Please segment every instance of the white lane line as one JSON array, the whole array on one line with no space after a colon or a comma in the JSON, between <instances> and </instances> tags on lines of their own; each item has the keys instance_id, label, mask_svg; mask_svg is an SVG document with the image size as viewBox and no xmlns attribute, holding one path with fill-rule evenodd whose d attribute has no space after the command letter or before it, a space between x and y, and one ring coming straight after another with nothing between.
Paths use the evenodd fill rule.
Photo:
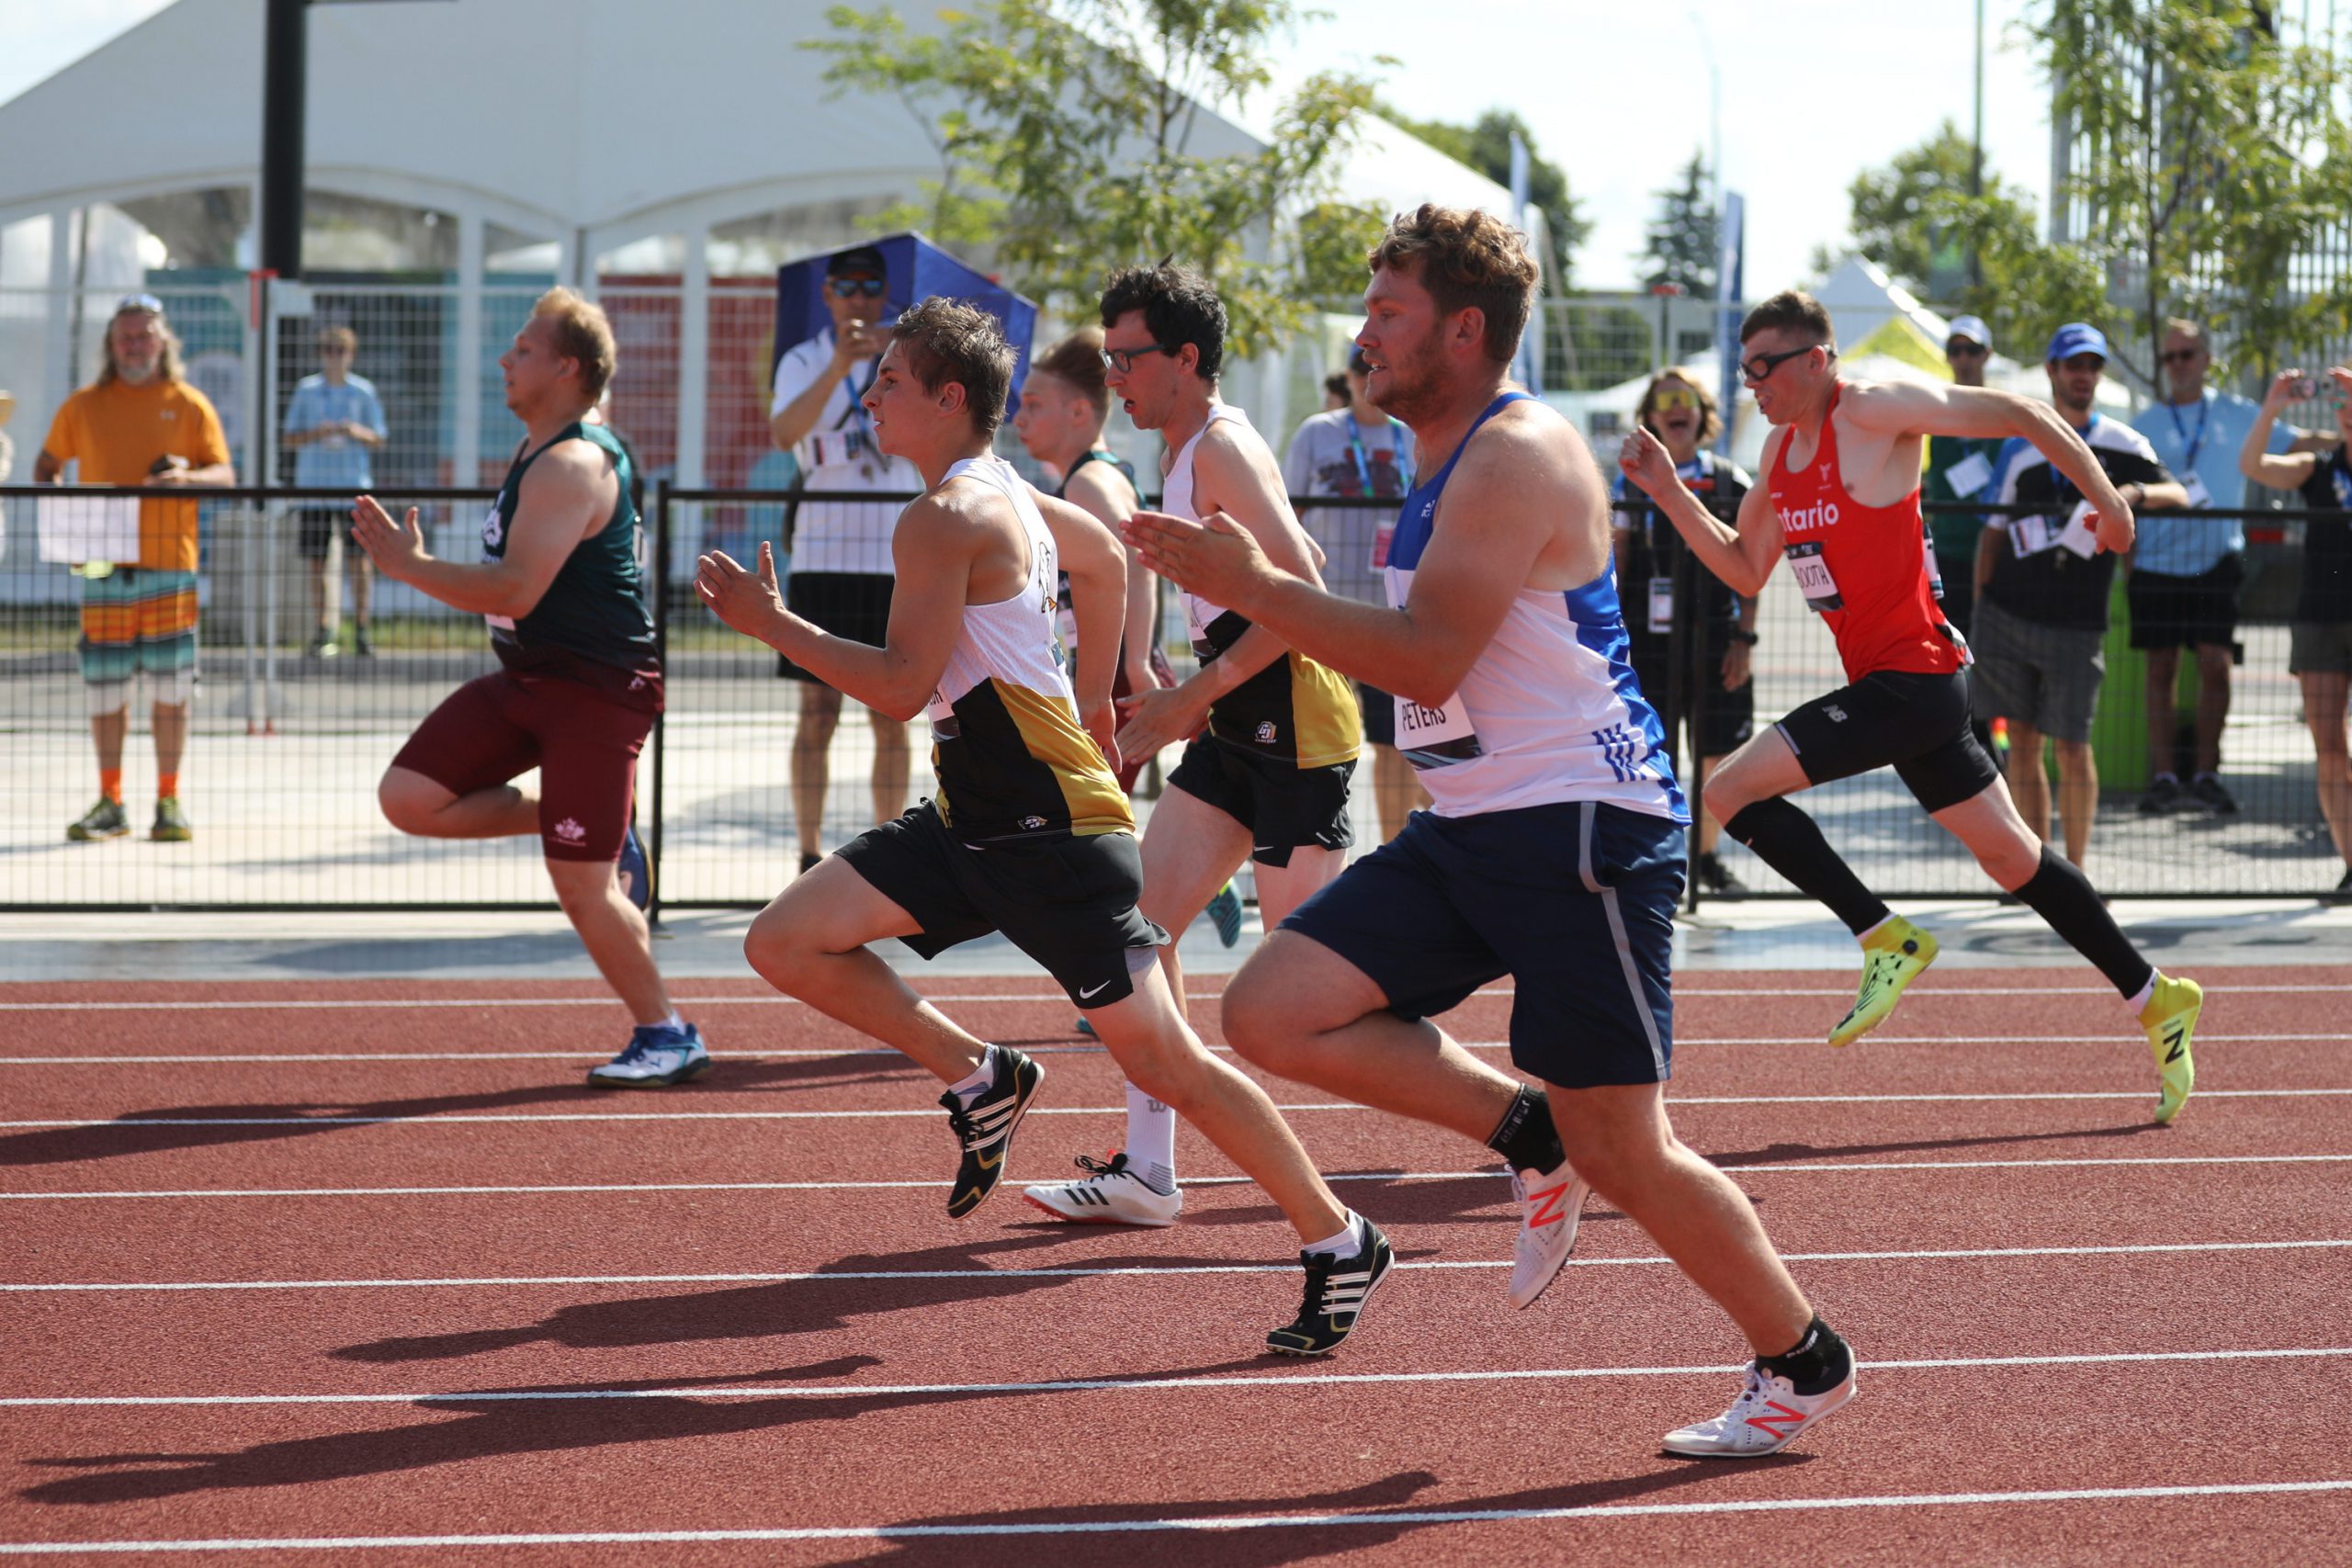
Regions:
<instances>
[{"instance_id":1,"label":"white lane line","mask_svg":"<svg viewBox=\"0 0 2352 1568\"><path fill-rule=\"evenodd\" d=\"M591 1063L607 1059L604 1051L483 1052L266 1053L187 1055L0 1056L0 1066L81 1066L462 1062L549 1060ZM2113 1044L2127 1037L2118 1033L2043 1035L2008 1034L1915 1036L1871 1034L1873 1048L1901 1044L1959 1045ZM910 1068L901 1054L889 1047L789 1048L723 1052L718 1060L729 1064L776 1060L873 1057L896 1058ZM2209 1033L2198 1035L2199 1045L2313 1042L2352 1043L2352 1033L2335 1031L2312 1032ZM1676 1049L1696 1046L1825 1045L1824 1036L1817 1032L1795 1036L1678 1037ZM1023 1045L1026 1054L1107 1055L1103 1046L1073 1043L1069 1045ZM1509 1041L1463 1041L1464 1049L1508 1051ZM1230 1055L1230 1046L1212 1043L1207 1050Z\"/></svg>"},{"instance_id":2,"label":"white lane line","mask_svg":"<svg viewBox=\"0 0 2352 1568\"><path fill-rule=\"evenodd\" d=\"M1225 1274L1295 1273L1296 1264L1233 1263L1151 1266L799 1271L598 1276L555 1276L193 1281L0 1282L0 1293L161 1292L212 1291L390 1289L710 1283L772 1283L843 1280L974 1280L1042 1278L1063 1279L1126 1277L1181 1278ZM1859 1262L2198 1254L2352 1248L2352 1238L2309 1239L1796 1253L1781 1253L1786 1261ZM1662 1256L1628 1256L1616 1258L1569 1258L1566 1268L1659 1267L1672 1261ZM1396 1268L1413 1270L1510 1269L1510 1259L1402 1261Z\"/></svg>"},{"instance_id":3,"label":"white lane line","mask_svg":"<svg viewBox=\"0 0 2352 1568\"><path fill-rule=\"evenodd\" d=\"M417 1186L363 1188L85 1190L0 1192L0 1201L175 1200L437 1196L517 1196L717 1191L853 1191L948 1189L947 1179L850 1180ZM2279 1154L2236 1156L2104 1156L2069 1158L1894 1161L1734 1165L1720 1168L1731 1175L2043 1168L2352 1163L2352 1154ZM1445 1172L1325 1173L1326 1182L1429 1182L1486 1180L1501 1185L1505 1178L1496 1169ZM1189 1188L1251 1184L1249 1177L1186 1177L1181 1185ZM1052 1180L1052 1174L1041 1179L1007 1177L1008 1181Z\"/></svg>"},{"instance_id":4,"label":"white lane line","mask_svg":"<svg viewBox=\"0 0 2352 1568\"><path fill-rule=\"evenodd\" d=\"M0 1397L0 1407L91 1407L302 1405L527 1403L673 1399L739 1400L963 1394L1044 1394L1097 1391L1212 1392L1301 1386L1377 1385L1737 1375L1745 1365L1703 1365L1480 1370L1372 1373L1285 1372L956 1383L729 1385L683 1385L661 1388L516 1390L279 1394L26 1396ZM2154 1363L2352 1358L2352 1347L2247 1348L1863 1360L1860 1365L1874 1373L1961 1369L1987 1370Z\"/></svg>"},{"instance_id":5,"label":"white lane line","mask_svg":"<svg viewBox=\"0 0 2352 1568\"><path fill-rule=\"evenodd\" d=\"M317 1116L215 1118L128 1117L0 1121L0 1129L134 1129L141 1127L192 1127L553 1123L677 1121L702 1122L832 1121L938 1117L938 1110L859 1109L831 1111L442 1113L415 1116ZM1709 1096L1671 1097L1672 1107L1820 1104L1901 1104L2072 1101L2145 1101L2144 1091L2040 1091L2013 1093ZM2318 1099L2352 1096L2352 1087L2267 1089L2211 1089L2199 1092L2199 1102L2220 1100ZM1028 1116L1124 1116L1122 1107L1033 1107ZM1279 1103L1274 1109L1284 1113L1370 1111L1352 1102Z\"/></svg>"},{"instance_id":6,"label":"white lane line","mask_svg":"<svg viewBox=\"0 0 2352 1568\"><path fill-rule=\"evenodd\" d=\"M617 1010L618 1004L609 996L571 998L503 997L413 998L279 998L245 999L0 1001L0 1012L96 1012L345 1010L390 1011L417 1009L593 1007ZM1984 997L2115 995L2108 987L1984 987L1964 985L1906 992L1906 1000L1964 999ZM1829 987L1677 987L1678 997L1727 998L1789 997L1852 998L1853 985ZM927 999L939 1003L1068 1003L1065 992L924 993ZM2208 986L2208 996L2348 993L2352 984ZM799 999L782 996L711 995L673 998L679 1006L800 1006ZM1516 994L1512 987L1481 990L1474 998L1510 998ZM1220 991L1187 991L1188 1000L1217 1002Z\"/></svg>"},{"instance_id":7,"label":"white lane line","mask_svg":"<svg viewBox=\"0 0 2352 1568\"><path fill-rule=\"evenodd\" d=\"M2352 1478L2301 1481L1962 1493L1847 1495L1672 1503L1589 1505L1544 1508L1482 1508L1146 1518L687 1530L134 1540L0 1543L0 1554L28 1555L464 1548L504 1546L686 1544L1207 1532L1281 1529L1396 1529L1412 1526L1860 1509L1901 1509L2322 1494L2352 1490Z\"/></svg>"}]
</instances>

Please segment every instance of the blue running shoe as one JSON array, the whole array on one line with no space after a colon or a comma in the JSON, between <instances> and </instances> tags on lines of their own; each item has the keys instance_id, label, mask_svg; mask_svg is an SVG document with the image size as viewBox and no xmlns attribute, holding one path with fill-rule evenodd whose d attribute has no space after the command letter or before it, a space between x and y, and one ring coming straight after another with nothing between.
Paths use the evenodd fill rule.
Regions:
<instances>
[{"instance_id":1,"label":"blue running shoe","mask_svg":"<svg viewBox=\"0 0 2352 1568\"><path fill-rule=\"evenodd\" d=\"M625 896L641 912L650 907L650 885L647 857L632 823L627 830L616 865L616 875Z\"/></svg>"},{"instance_id":2,"label":"blue running shoe","mask_svg":"<svg viewBox=\"0 0 2352 1568\"><path fill-rule=\"evenodd\" d=\"M1222 945L1229 950L1237 945L1242 933L1244 914L1242 901L1232 881L1228 880L1222 888L1208 903L1205 911L1213 922Z\"/></svg>"},{"instance_id":3,"label":"blue running shoe","mask_svg":"<svg viewBox=\"0 0 2352 1568\"><path fill-rule=\"evenodd\" d=\"M688 1023L682 1030L665 1025L638 1026L628 1046L611 1062L589 1071L589 1086L603 1089L643 1089L684 1084L707 1070L712 1061L695 1027Z\"/></svg>"}]
</instances>

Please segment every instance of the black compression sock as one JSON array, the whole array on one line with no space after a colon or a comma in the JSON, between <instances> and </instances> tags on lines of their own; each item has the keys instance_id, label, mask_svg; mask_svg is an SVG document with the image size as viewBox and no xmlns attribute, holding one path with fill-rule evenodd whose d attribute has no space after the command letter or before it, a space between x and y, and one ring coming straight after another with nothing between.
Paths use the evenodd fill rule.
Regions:
<instances>
[{"instance_id":1,"label":"black compression sock","mask_svg":"<svg viewBox=\"0 0 2352 1568\"><path fill-rule=\"evenodd\" d=\"M1487 1146L1503 1156L1513 1170L1553 1171L1566 1160L1549 1111L1547 1096L1541 1090L1521 1085L1503 1118L1487 1142Z\"/></svg>"},{"instance_id":2,"label":"black compression sock","mask_svg":"<svg viewBox=\"0 0 2352 1568\"><path fill-rule=\"evenodd\" d=\"M1850 1348L1816 1315L1799 1342L1787 1352L1758 1359L1758 1363L1767 1375L1787 1378L1797 1394L1814 1395L1825 1393L1844 1381L1854 1370Z\"/></svg>"},{"instance_id":3,"label":"black compression sock","mask_svg":"<svg viewBox=\"0 0 2352 1568\"><path fill-rule=\"evenodd\" d=\"M1858 935L1886 919L1892 912L1883 901L1869 890L1829 845L1812 818L1782 797L1752 803L1723 824L1724 830L1747 846L1806 895L1825 905Z\"/></svg>"},{"instance_id":4,"label":"black compression sock","mask_svg":"<svg viewBox=\"0 0 2352 1568\"><path fill-rule=\"evenodd\" d=\"M2054 931L2098 968L2127 999L2136 995L2151 979L2154 969L2125 936L2081 870L2044 845L2039 868L2031 879L2014 891L2017 897L2041 916Z\"/></svg>"}]
</instances>

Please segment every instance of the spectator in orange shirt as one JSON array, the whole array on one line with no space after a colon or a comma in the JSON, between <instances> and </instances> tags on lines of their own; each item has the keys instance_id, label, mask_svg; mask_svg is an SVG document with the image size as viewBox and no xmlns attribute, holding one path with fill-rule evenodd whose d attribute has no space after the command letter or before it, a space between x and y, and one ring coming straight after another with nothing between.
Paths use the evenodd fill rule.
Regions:
<instances>
[{"instance_id":1,"label":"spectator in orange shirt","mask_svg":"<svg viewBox=\"0 0 2352 1568\"><path fill-rule=\"evenodd\" d=\"M148 675L158 777L153 839L186 842L193 834L178 796L179 774L196 678L198 503L153 498L141 503L138 560L86 566L79 650L98 764L101 794L97 803L66 829L69 840L86 840L124 836L130 828L121 795L121 765L131 678L142 670ZM84 484L225 487L236 481L219 417L206 397L181 375L179 345L155 297L140 293L122 299L107 325L104 363L96 383L74 391L59 409L34 468L36 484L58 483L68 462L76 462Z\"/></svg>"}]
</instances>

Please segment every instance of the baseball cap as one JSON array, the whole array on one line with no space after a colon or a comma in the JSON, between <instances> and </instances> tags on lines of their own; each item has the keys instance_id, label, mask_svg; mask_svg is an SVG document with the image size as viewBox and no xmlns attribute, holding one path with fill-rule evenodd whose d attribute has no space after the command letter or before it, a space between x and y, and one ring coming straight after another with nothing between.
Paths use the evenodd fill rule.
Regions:
<instances>
[{"instance_id":1,"label":"baseball cap","mask_svg":"<svg viewBox=\"0 0 2352 1568\"><path fill-rule=\"evenodd\" d=\"M2045 363L2055 363L2080 354L2094 354L2105 360L2110 357L2108 342L2101 330L2084 322L2069 322L2057 329L2051 340L2045 356Z\"/></svg>"},{"instance_id":2,"label":"baseball cap","mask_svg":"<svg viewBox=\"0 0 2352 1568\"><path fill-rule=\"evenodd\" d=\"M1368 373L1369 367L1363 352L1361 346L1351 346L1347 363L1348 370L1360 374Z\"/></svg>"},{"instance_id":3,"label":"baseball cap","mask_svg":"<svg viewBox=\"0 0 2352 1568\"><path fill-rule=\"evenodd\" d=\"M854 274L887 276L887 268L880 250L871 246L858 246L834 253L825 265L827 277Z\"/></svg>"},{"instance_id":4,"label":"baseball cap","mask_svg":"<svg viewBox=\"0 0 2352 1568\"><path fill-rule=\"evenodd\" d=\"M1991 346L1988 328L1981 318L1972 315L1963 315L1952 319L1948 329L1947 343L1955 339L1964 339L1988 350Z\"/></svg>"}]
</instances>

